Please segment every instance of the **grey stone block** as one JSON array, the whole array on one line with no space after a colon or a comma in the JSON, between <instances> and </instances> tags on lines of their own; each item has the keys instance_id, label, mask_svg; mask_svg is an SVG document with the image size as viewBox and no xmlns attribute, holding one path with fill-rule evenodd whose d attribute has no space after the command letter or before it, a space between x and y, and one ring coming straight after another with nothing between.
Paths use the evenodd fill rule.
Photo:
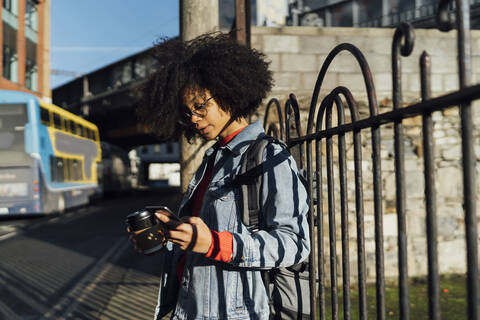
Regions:
<instances>
[{"instance_id":1,"label":"grey stone block","mask_svg":"<svg viewBox=\"0 0 480 320\"><path fill-rule=\"evenodd\" d=\"M310 72L306 73L302 73L302 78L303 88L307 90L310 89L312 93L313 92L317 79L318 73L314 72Z\"/></svg>"},{"instance_id":2,"label":"grey stone block","mask_svg":"<svg viewBox=\"0 0 480 320\"><path fill-rule=\"evenodd\" d=\"M366 88L364 83L364 79L362 75L357 73L348 74L344 73L339 73L338 75L339 85L345 86L345 87L349 88L352 93L359 93L366 92Z\"/></svg>"},{"instance_id":3,"label":"grey stone block","mask_svg":"<svg viewBox=\"0 0 480 320\"><path fill-rule=\"evenodd\" d=\"M466 267L465 266L466 257L465 252L465 239L457 239L449 241L439 241L438 246L438 253L439 261L443 261L439 265L439 273L460 273L465 272Z\"/></svg>"},{"instance_id":4,"label":"grey stone block","mask_svg":"<svg viewBox=\"0 0 480 320\"><path fill-rule=\"evenodd\" d=\"M321 91L327 90L329 92L338 86L339 86L338 73L334 72L327 72L327 73L324 78L321 85ZM316 83L318 76L318 72L315 77L315 81ZM313 94L313 89L315 84L315 82L312 87L312 92Z\"/></svg>"},{"instance_id":5,"label":"grey stone block","mask_svg":"<svg viewBox=\"0 0 480 320\"><path fill-rule=\"evenodd\" d=\"M412 55L419 56L425 51L431 56L439 56L448 55L452 56L456 51L456 39L451 36L445 37L444 34L434 33L428 36L417 36L415 41L414 48Z\"/></svg>"},{"instance_id":6,"label":"grey stone block","mask_svg":"<svg viewBox=\"0 0 480 320\"><path fill-rule=\"evenodd\" d=\"M283 35L264 35L263 43L264 45L263 49L266 54L271 52L276 53L284 52L289 53L299 53L299 36Z\"/></svg>"},{"instance_id":7,"label":"grey stone block","mask_svg":"<svg viewBox=\"0 0 480 320\"><path fill-rule=\"evenodd\" d=\"M426 242L424 238L418 237L413 238L409 237L408 240L408 275L411 277L416 277L423 276L427 274L427 265L428 267L427 259L428 255L427 254Z\"/></svg>"},{"instance_id":8,"label":"grey stone block","mask_svg":"<svg viewBox=\"0 0 480 320\"><path fill-rule=\"evenodd\" d=\"M374 76L379 73L390 73L391 71L391 60L389 55L383 54L371 53L367 53L366 56L367 62Z\"/></svg>"},{"instance_id":9,"label":"grey stone block","mask_svg":"<svg viewBox=\"0 0 480 320\"><path fill-rule=\"evenodd\" d=\"M338 44L338 39L334 36L305 36L299 38L299 42L300 52L304 53L327 54Z\"/></svg>"},{"instance_id":10,"label":"grey stone block","mask_svg":"<svg viewBox=\"0 0 480 320\"><path fill-rule=\"evenodd\" d=\"M458 62L455 56L451 56L444 55L440 56L436 56L432 57L432 75L437 74L452 74L456 75L457 74L458 66Z\"/></svg>"},{"instance_id":11,"label":"grey stone block","mask_svg":"<svg viewBox=\"0 0 480 320\"><path fill-rule=\"evenodd\" d=\"M392 38L383 37L379 37L377 38L370 38L367 40L367 44L365 46L362 51L367 52L372 52L382 54L391 55L391 48Z\"/></svg>"},{"instance_id":12,"label":"grey stone block","mask_svg":"<svg viewBox=\"0 0 480 320\"><path fill-rule=\"evenodd\" d=\"M314 72L318 71L317 58L314 54L291 54L283 53L281 56L281 67L282 71L289 72Z\"/></svg>"},{"instance_id":13,"label":"grey stone block","mask_svg":"<svg viewBox=\"0 0 480 320\"><path fill-rule=\"evenodd\" d=\"M453 146L452 146L443 150L442 151L442 155L443 159L448 160L460 160L462 156L461 147L461 145L455 145Z\"/></svg>"},{"instance_id":14,"label":"grey stone block","mask_svg":"<svg viewBox=\"0 0 480 320\"><path fill-rule=\"evenodd\" d=\"M432 97L438 96L444 92L443 82L443 78L439 75L433 75L433 73L431 79L432 93Z\"/></svg>"},{"instance_id":15,"label":"grey stone block","mask_svg":"<svg viewBox=\"0 0 480 320\"><path fill-rule=\"evenodd\" d=\"M443 79L443 84L445 92L450 92L457 91L459 88L459 83L458 76L454 74L444 74L446 75L442 75Z\"/></svg>"},{"instance_id":16,"label":"grey stone block","mask_svg":"<svg viewBox=\"0 0 480 320\"><path fill-rule=\"evenodd\" d=\"M360 73L361 69L359 64L353 55L352 55L348 52L340 52L334 59L331 64L329 68L330 70L334 70L335 72L352 73Z\"/></svg>"},{"instance_id":17,"label":"grey stone block","mask_svg":"<svg viewBox=\"0 0 480 320\"><path fill-rule=\"evenodd\" d=\"M391 92L392 88L392 78L391 73L378 73L373 75L374 79L375 87L378 92Z\"/></svg>"},{"instance_id":18,"label":"grey stone block","mask_svg":"<svg viewBox=\"0 0 480 320\"><path fill-rule=\"evenodd\" d=\"M270 65L269 67L271 71L280 71L282 70L281 63L281 55L277 53L269 53L268 56L267 60L270 61Z\"/></svg>"},{"instance_id":19,"label":"grey stone block","mask_svg":"<svg viewBox=\"0 0 480 320\"><path fill-rule=\"evenodd\" d=\"M275 72L274 74L275 88L277 90L289 90L293 92L298 89L301 89L300 78L300 73L288 72Z\"/></svg>"},{"instance_id":20,"label":"grey stone block","mask_svg":"<svg viewBox=\"0 0 480 320\"><path fill-rule=\"evenodd\" d=\"M413 237L424 236L426 231L426 224L424 215L414 215L408 214L407 217L407 233L409 237Z\"/></svg>"},{"instance_id":21,"label":"grey stone block","mask_svg":"<svg viewBox=\"0 0 480 320\"><path fill-rule=\"evenodd\" d=\"M407 82L405 83L404 88L419 97L420 97L420 90L421 90L419 74L417 73L410 73L412 74L407 74L403 75L403 78L405 78Z\"/></svg>"},{"instance_id":22,"label":"grey stone block","mask_svg":"<svg viewBox=\"0 0 480 320\"><path fill-rule=\"evenodd\" d=\"M461 197L462 193L462 173L460 169L453 167L445 167L437 170L436 185L437 191L439 196L450 198L457 198Z\"/></svg>"},{"instance_id":23,"label":"grey stone block","mask_svg":"<svg viewBox=\"0 0 480 320\"><path fill-rule=\"evenodd\" d=\"M255 34L251 34L251 47L260 51L263 51L263 36L261 35Z\"/></svg>"}]
</instances>

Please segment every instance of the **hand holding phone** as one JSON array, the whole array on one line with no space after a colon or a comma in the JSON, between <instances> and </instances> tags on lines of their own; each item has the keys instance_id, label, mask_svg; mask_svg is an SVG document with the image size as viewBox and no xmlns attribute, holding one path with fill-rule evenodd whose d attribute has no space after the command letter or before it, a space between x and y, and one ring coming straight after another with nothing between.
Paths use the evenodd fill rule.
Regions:
<instances>
[{"instance_id":1,"label":"hand holding phone","mask_svg":"<svg viewBox=\"0 0 480 320\"><path fill-rule=\"evenodd\" d=\"M148 206L144 209L155 215L160 222L164 224L167 228L173 227L174 229L178 224L182 223L182 222L179 217L172 212L168 207L164 206ZM158 213L169 218L167 219L163 219L166 221L162 221L158 219Z\"/></svg>"}]
</instances>

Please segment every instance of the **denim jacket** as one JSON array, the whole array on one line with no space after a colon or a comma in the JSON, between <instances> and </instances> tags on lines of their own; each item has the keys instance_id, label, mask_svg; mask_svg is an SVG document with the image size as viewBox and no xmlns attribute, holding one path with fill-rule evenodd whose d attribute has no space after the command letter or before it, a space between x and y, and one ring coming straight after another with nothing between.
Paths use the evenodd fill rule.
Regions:
<instances>
[{"instance_id":1,"label":"denim jacket","mask_svg":"<svg viewBox=\"0 0 480 320\"><path fill-rule=\"evenodd\" d=\"M241 219L242 203L240 188L232 185L232 178L239 172L242 156L251 142L264 133L261 123L257 121L244 129L230 142L215 153L213 147L207 150L203 161L189 185L179 209L179 216L190 216L190 200L205 171L210 156L215 156L213 178L205 194L199 216L213 231L229 231L233 236L233 257L229 263L219 262L207 258L202 254L188 252L183 275L179 285L175 270L177 262L183 252L176 245L171 252L163 252L163 268L158 301L155 317L161 317L177 302L171 319L269 319L269 302L259 268L268 268L290 266L306 259L310 251L309 231L307 217L309 204L306 191L298 176L296 163L283 145L271 143L266 147L263 157L265 161L279 155L288 159L264 172L262 190L262 214L266 226L259 231L253 233L246 228Z\"/></svg>"}]
</instances>

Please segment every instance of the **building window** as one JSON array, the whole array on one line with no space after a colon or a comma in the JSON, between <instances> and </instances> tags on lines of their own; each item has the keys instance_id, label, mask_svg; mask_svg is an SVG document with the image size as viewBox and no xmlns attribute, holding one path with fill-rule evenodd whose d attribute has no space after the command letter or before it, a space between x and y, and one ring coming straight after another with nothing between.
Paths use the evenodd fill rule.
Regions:
<instances>
[{"instance_id":1,"label":"building window","mask_svg":"<svg viewBox=\"0 0 480 320\"><path fill-rule=\"evenodd\" d=\"M25 75L25 84L27 88L33 91L38 91L38 78L37 55L37 44L33 41L28 38L26 40L26 52Z\"/></svg>"},{"instance_id":2,"label":"building window","mask_svg":"<svg viewBox=\"0 0 480 320\"><path fill-rule=\"evenodd\" d=\"M9 24L4 21L2 23L3 46L2 47L2 61L3 71L2 76L7 79L14 82L18 82L18 78L17 43L17 30L15 29Z\"/></svg>"},{"instance_id":3,"label":"building window","mask_svg":"<svg viewBox=\"0 0 480 320\"><path fill-rule=\"evenodd\" d=\"M20 0L3 0L3 5L2 20L8 23L13 27L17 29L18 29L18 1Z\"/></svg>"},{"instance_id":4,"label":"building window","mask_svg":"<svg viewBox=\"0 0 480 320\"><path fill-rule=\"evenodd\" d=\"M32 0L27 0L26 4L25 21L25 35L27 39L28 40L36 44L38 41L38 16L37 3Z\"/></svg>"},{"instance_id":5,"label":"building window","mask_svg":"<svg viewBox=\"0 0 480 320\"><path fill-rule=\"evenodd\" d=\"M17 82L18 79L17 74L17 54L15 50L4 44L3 47L2 65L3 67L3 77L7 79L12 81Z\"/></svg>"},{"instance_id":6,"label":"building window","mask_svg":"<svg viewBox=\"0 0 480 320\"><path fill-rule=\"evenodd\" d=\"M134 63L134 78L145 78L148 72L149 62L150 62L147 57L140 57L136 59Z\"/></svg>"},{"instance_id":7,"label":"building window","mask_svg":"<svg viewBox=\"0 0 480 320\"><path fill-rule=\"evenodd\" d=\"M37 69L38 69L36 64L34 60L27 59L26 62L26 75L25 82L26 88L33 91L37 91L38 89L38 74Z\"/></svg>"},{"instance_id":8,"label":"building window","mask_svg":"<svg viewBox=\"0 0 480 320\"><path fill-rule=\"evenodd\" d=\"M3 0L3 8L13 13L13 4L12 2L16 1L14 0Z\"/></svg>"},{"instance_id":9,"label":"building window","mask_svg":"<svg viewBox=\"0 0 480 320\"><path fill-rule=\"evenodd\" d=\"M352 3L346 2L348 3L341 4L337 6L333 6L330 10L331 10L331 26L348 27L353 25L353 18Z\"/></svg>"},{"instance_id":10,"label":"building window","mask_svg":"<svg viewBox=\"0 0 480 320\"><path fill-rule=\"evenodd\" d=\"M221 28L231 28L233 24L235 17L235 0L224 0L219 2L219 24ZM250 9L251 25L254 26L258 25L257 23L257 0L250 0Z\"/></svg>"},{"instance_id":11,"label":"building window","mask_svg":"<svg viewBox=\"0 0 480 320\"><path fill-rule=\"evenodd\" d=\"M26 3L25 21L25 25L34 31L38 32L38 10L36 2L32 0L27 0Z\"/></svg>"},{"instance_id":12,"label":"building window","mask_svg":"<svg viewBox=\"0 0 480 320\"><path fill-rule=\"evenodd\" d=\"M18 0L3 0L3 5L2 20L4 23L3 27L5 27L5 23L15 30L18 30Z\"/></svg>"}]
</instances>

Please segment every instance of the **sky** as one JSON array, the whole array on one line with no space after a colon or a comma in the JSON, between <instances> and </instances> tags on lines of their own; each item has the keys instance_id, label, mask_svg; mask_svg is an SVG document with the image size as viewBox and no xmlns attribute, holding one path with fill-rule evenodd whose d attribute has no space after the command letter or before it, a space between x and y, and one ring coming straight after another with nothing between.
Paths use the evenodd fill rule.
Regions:
<instances>
[{"instance_id":1,"label":"sky","mask_svg":"<svg viewBox=\"0 0 480 320\"><path fill-rule=\"evenodd\" d=\"M151 47L154 41L162 37L173 37L179 34L179 0L51 0L51 69L75 72L79 75L91 72L109 64ZM71 76L63 76L51 75L51 87L53 88L75 79Z\"/></svg>"}]
</instances>

